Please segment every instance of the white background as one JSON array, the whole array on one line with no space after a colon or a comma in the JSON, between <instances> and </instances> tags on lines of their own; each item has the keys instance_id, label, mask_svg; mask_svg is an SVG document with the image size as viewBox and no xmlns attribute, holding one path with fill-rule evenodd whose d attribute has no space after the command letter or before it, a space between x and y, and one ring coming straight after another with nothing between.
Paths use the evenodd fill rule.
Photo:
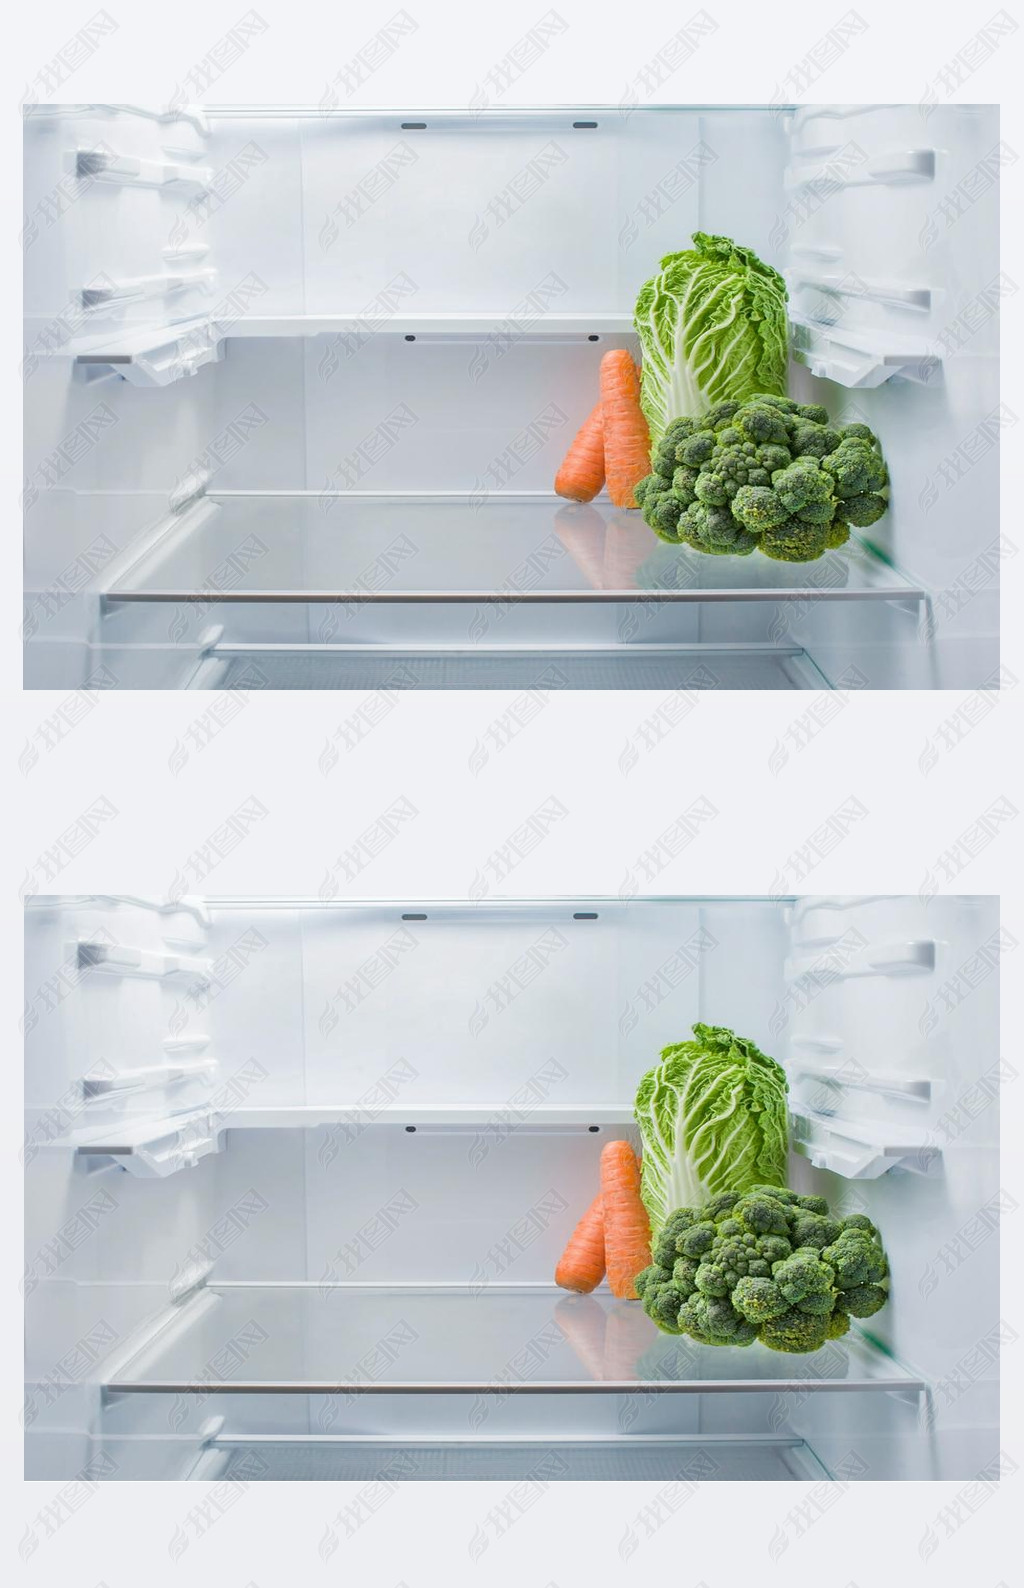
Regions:
<instances>
[{"instance_id":1,"label":"white background","mask_svg":"<svg viewBox=\"0 0 1024 1588\"><path fill-rule=\"evenodd\" d=\"M1002 892L1007 926L1024 933L1019 874L1021 819L1000 822L990 843L969 859L957 840L1000 798L1020 807L1021 688L1012 686L952 750L949 719L976 715L977 696L907 694L854 696L825 720L805 695L706 695L667 732L662 695L558 694L499 752L488 727L514 704L514 695L406 695L352 751L334 734L363 704L361 696L256 696L200 750L191 727L215 696L109 693L24 775L17 758L64 696L20 693L19 588L19 103L40 96L39 75L96 11L91 1L17 7L7 22L4 295L10 329L2 368L6 571L0 637L4 733L3 1024L8 1076L20 1070L20 891L165 893L216 827L252 795L268 812L195 891L317 893L330 870L341 893L419 897L467 893L497 847L552 795L567 814L494 892L615 893L634 875L642 892ZM852 1484L821 1511L807 1485L683 1487L555 1484L475 1561L468 1542L509 1487L502 1484L404 1485L350 1538L323 1563L317 1546L358 1485L254 1485L200 1538L188 1518L200 1486L106 1484L21 1567L16 1546L56 1485L21 1482L18 1108L12 1079L3 1170L9 1181L0 1313L6 1369L0 1384L5 1496L3 1564L34 1584L130 1585L191 1580L263 1587L336 1578L375 1585L485 1582L564 1587L668 1575L683 1588L728 1588L735 1583L991 1585L1020 1582L1019 1518L1024 1487L1024 1436L1010 1405L1021 1374L1012 1351L1005 1359L1004 1451L1022 1468L955 1530L939 1515L964 1486ZM999 7L857 1L869 29L800 94L787 76L846 11L844 2L755 6L708 0L719 29L648 97L663 101L920 101L932 86L945 98L944 69ZM507 103L617 103L699 6L556 0L566 29L506 94ZM166 8L108 0L118 29L50 97L58 101L167 103L245 11L243 0L181 0ZM545 4L447 6L407 0L418 28L346 103L420 108L467 104L491 68L550 7ZM266 29L205 93L210 102L317 103L333 77L399 8L394 2L359 9L257 0ZM950 98L1004 102L1003 139L1020 149L1024 11L1010 8L1021 24ZM352 881L335 861L400 796L418 812ZM655 878L638 869L639 857L701 796L719 812ZM42 858L85 808L102 795L119 812L55 878ZM805 875L789 859L851 795L867 808L842 843ZM1003 400L1020 414L1020 296L1003 303ZM1020 559L1006 565L1003 666L1022 679ZM1019 165L1003 172L1003 268L1016 280L1021 269ZM1004 1184L1021 1198L1018 1096L1004 1096ZM1019 539L1020 466L1004 449L1004 533ZM1010 974L1004 983L1004 1053L1020 1062L1020 1000ZM1019 1264L1010 1230L1002 1314L1020 1327ZM176 1565L167 1546L179 1526L192 1540ZM329 738L341 754L326 777L318 764ZM781 1525L790 1543L776 1563L767 1546ZM930 1527L941 1543L926 1561L918 1547ZM641 1544L625 1562L618 1547L631 1528ZM768 765L780 742L791 754L779 772ZM918 765L930 743L941 751L927 774Z\"/></svg>"}]
</instances>

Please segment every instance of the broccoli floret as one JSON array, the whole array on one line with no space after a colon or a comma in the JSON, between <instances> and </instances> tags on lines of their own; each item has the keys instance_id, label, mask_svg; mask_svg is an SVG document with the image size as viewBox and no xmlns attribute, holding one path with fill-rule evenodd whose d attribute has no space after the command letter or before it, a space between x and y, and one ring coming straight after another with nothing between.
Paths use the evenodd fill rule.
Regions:
<instances>
[{"instance_id":1,"label":"broccoli floret","mask_svg":"<svg viewBox=\"0 0 1024 1588\"><path fill-rule=\"evenodd\" d=\"M822 460L822 465L833 477L835 494L844 502L856 497L880 491L886 486L888 477L881 455L864 440L855 438L842 441L837 449Z\"/></svg>"},{"instance_id":2,"label":"broccoli floret","mask_svg":"<svg viewBox=\"0 0 1024 1588\"><path fill-rule=\"evenodd\" d=\"M834 1243L822 1250L821 1259L835 1271L835 1285L844 1292L863 1285L876 1284L886 1276L886 1262L881 1246L865 1231L855 1229L842 1232Z\"/></svg>"},{"instance_id":3,"label":"broccoli floret","mask_svg":"<svg viewBox=\"0 0 1024 1588\"><path fill-rule=\"evenodd\" d=\"M783 1260L791 1254L792 1248L789 1238L779 1235L767 1235L757 1238L757 1254L770 1265Z\"/></svg>"},{"instance_id":4,"label":"broccoli floret","mask_svg":"<svg viewBox=\"0 0 1024 1588\"><path fill-rule=\"evenodd\" d=\"M842 1291L842 1302L845 1309L854 1317L863 1318L871 1316L883 1307L888 1299L887 1291L881 1286L876 1284L864 1284Z\"/></svg>"},{"instance_id":5,"label":"broccoli floret","mask_svg":"<svg viewBox=\"0 0 1024 1588\"><path fill-rule=\"evenodd\" d=\"M839 1222L819 1214L803 1211L794 1218L792 1229L793 1239L799 1247L808 1246L820 1250L837 1239L842 1230Z\"/></svg>"},{"instance_id":6,"label":"broccoli floret","mask_svg":"<svg viewBox=\"0 0 1024 1588\"><path fill-rule=\"evenodd\" d=\"M775 394L766 394L758 393L752 395L748 400L752 403L760 405L767 404L777 408L788 414L796 412L799 406L793 399Z\"/></svg>"},{"instance_id":7,"label":"broccoli floret","mask_svg":"<svg viewBox=\"0 0 1024 1588\"><path fill-rule=\"evenodd\" d=\"M850 1316L841 1306L837 1306L827 1320L826 1335L828 1339L838 1339L845 1335L850 1329Z\"/></svg>"},{"instance_id":8,"label":"broccoli floret","mask_svg":"<svg viewBox=\"0 0 1024 1588\"><path fill-rule=\"evenodd\" d=\"M750 1321L759 1325L783 1315L789 1308L789 1304L783 1296L777 1284L771 1278L755 1277L744 1277L738 1281L732 1295L733 1306Z\"/></svg>"},{"instance_id":9,"label":"broccoli floret","mask_svg":"<svg viewBox=\"0 0 1024 1588\"><path fill-rule=\"evenodd\" d=\"M697 1276L700 1269L703 1265L696 1260L685 1256L680 1256L675 1259L670 1277L680 1293L680 1300L685 1299L697 1289Z\"/></svg>"},{"instance_id":10,"label":"broccoli floret","mask_svg":"<svg viewBox=\"0 0 1024 1588\"><path fill-rule=\"evenodd\" d=\"M715 448L715 438L709 431L700 431L683 440L675 447L675 455L677 463L696 468L709 459Z\"/></svg>"},{"instance_id":11,"label":"broccoli floret","mask_svg":"<svg viewBox=\"0 0 1024 1588\"><path fill-rule=\"evenodd\" d=\"M812 1248L801 1248L782 1261L773 1265L772 1276L786 1300L793 1306L810 1295L831 1292L835 1272L829 1265L819 1260L818 1252Z\"/></svg>"},{"instance_id":12,"label":"broccoli floret","mask_svg":"<svg viewBox=\"0 0 1024 1588\"><path fill-rule=\"evenodd\" d=\"M654 1262L667 1270L672 1269L678 1255L677 1238L697 1221L698 1216L695 1210L684 1208L673 1212L661 1227L652 1242L652 1255Z\"/></svg>"},{"instance_id":13,"label":"broccoli floret","mask_svg":"<svg viewBox=\"0 0 1024 1588\"><path fill-rule=\"evenodd\" d=\"M709 1221L701 1221L682 1231L677 1240L677 1249L680 1254L689 1257L700 1257L711 1250L716 1234L715 1225Z\"/></svg>"},{"instance_id":14,"label":"broccoli floret","mask_svg":"<svg viewBox=\"0 0 1024 1588\"><path fill-rule=\"evenodd\" d=\"M645 1311L664 1333L678 1334L683 1332L679 1319L681 1307L680 1293L672 1283L648 1287L642 1298Z\"/></svg>"},{"instance_id":15,"label":"broccoli floret","mask_svg":"<svg viewBox=\"0 0 1024 1588\"><path fill-rule=\"evenodd\" d=\"M655 1287L671 1281L672 1276L669 1270L657 1264L651 1264L637 1275L634 1280L634 1284L638 1297L643 1298L647 1286Z\"/></svg>"},{"instance_id":16,"label":"broccoli floret","mask_svg":"<svg viewBox=\"0 0 1024 1588\"><path fill-rule=\"evenodd\" d=\"M801 419L817 424L824 425L828 423L828 414L823 406L815 404L802 404L796 403L793 410Z\"/></svg>"},{"instance_id":17,"label":"broccoli floret","mask_svg":"<svg viewBox=\"0 0 1024 1588\"><path fill-rule=\"evenodd\" d=\"M793 428L790 446L794 457L807 456L821 458L833 452L840 446L841 442L838 432L824 424L818 424L805 421L798 421Z\"/></svg>"},{"instance_id":18,"label":"broccoli floret","mask_svg":"<svg viewBox=\"0 0 1024 1588\"><path fill-rule=\"evenodd\" d=\"M788 514L795 514L810 507L824 507L826 511L826 521L832 518L834 510L833 483L830 476L819 468L816 461L800 459L783 470L772 472L772 487Z\"/></svg>"},{"instance_id":19,"label":"broccoli floret","mask_svg":"<svg viewBox=\"0 0 1024 1588\"><path fill-rule=\"evenodd\" d=\"M828 1331L828 1321L825 1317L809 1314L793 1308L776 1318L762 1323L759 1333L760 1339L773 1349L784 1352L799 1353L817 1350L825 1343Z\"/></svg>"},{"instance_id":20,"label":"broccoli floret","mask_svg":"<svg viewBox=\"0 0 1024 1588\"><path fill-rule=\"evenodd\" d=\"M840 1232L851 1230L859 1230L868 1234L875 1239L879 1238L877 1228L865 1214L850 1214L840 1220ZM814 1211L822 1211L827 1213L827 1205ZM817 1199L823 1203L825 1199Z\"/></svg>"},{"instance_id":21,"label":"broccoli floret","mask_svg":"<svg viewBox=\"0 0 1024 1588\"><path fill-rule=\"evenodd\" d=\"M791 460L789 449L785 446L773 443L768 443L756 448L755 453L756 464L767 471L770 477L775 470L787 468Z\"/></svg>"},{"instance_id":22,"label":"broccoli floret","mask_svg":"<svg viewBox=\"0 0 1024 1588\"><path fill-rule=\"evenodd\" d=\"M679 465L674 471L671 482L672 495L680 503L682 508L690 506L696 499L695 489L697 482L700 477L696 471L684 465Z\"/></svg>"},{"instance_id":23,"label":"broccoli floret","mask_svg":"<svg viewBox=\"0 0 1024 1588\"><path fill-rule=\"evenodd\" d=\"M877 448L879 444L877 438L867 425L860 423L852 423L838 428L838 434L842 440L853 439L861 439L866 441L873 447Z\"/></svg>"},{"instance_id":24,"label":"broccoli floret","mask_svg":"<svg viewBox=\"0 0 1024 1588\"><path fill-rule=\"evenodd\" d=\"M740 402L732 400L726 400L711 406L701 422L702 427L714 431L723 427L729 423L742 406Z\"/></svg>"},{"instance_id":25,"label":"broccoli floret","mask_svg":"<svg viewBox=\"0 0 1024 1588\"><path fill-rule=\"evenodd\" d=\"M724 1267L718 1261L702 1263L696 1273L696 1287L703 1295L713 1297L723 1297L729 1294L730 1284Z\"/></svg>"},{"instance_id":26,"label":"broccoli floret","mask_svg":"<svg viewBox=\"0 0 1024 1588\"><path fill-rule=\"evenodd\" d=\"M757 1328L736 1312L728 1301L696 1294L685 1302L679 1312L679 1322L684 1331L703 1343L718 1345L748 1345L757 1337Z\"/></svg>"},{"instance_id":27,"label":"broccoli floret","mask_svg":"<svg viewBox=\"0 0 1024 1588\"><path fill-rule=\"evenodd\" d=\"M838 549L849 540L850 530L847 524L837 518L826 529L826 536L825 541L826 549Z\"/></svg>"},{"instance_id":28,"label":"broccoli floret","mask_svg":"<svg viewBox=\"0 0 1024 1588\"><path fill-rule=\"evenodd\" d=\"M866 527L874 523L884 515L887 509L887 501L883 496L872 492L842 500L842 516L847 523L859 527Z\"/></svg>"},{"instance_id":29,"label":"broccoli floret","mask_svg":"<svg viewBox=\"0 0 1024 1588\"><path fill-rule=\"evenodd\" d=\"M795 518L791 518L783 526L766 531L759 540L759 549L766 555L775 560L790 562L804 562L819 558L827 547L827 526L802 523Z\"/></svg>"},{"instance_id":30,"label":"broccoli floret","mask_svg":"<svg viewBox=\"0 0 1024 1588\"><path fill-rule=\"evenodd\" d=\"M735 1217L755 1238L770 1235L786 1235L788 1227L784 1205L772 1196L762 1193L745 1197L736 1206Z\"/></svg>"},{"instance_id":31,"label":"broccoli floret","mask_svg":"<svg viewBox=\"0 0 1024 1588\"><path fill-rule=\"evenodd\" d=\"M804 1205L802 1200L797 1193L785 1187L759 1184L760 1185L751 1186L745 1194L749 1196L767 1196L784 1204Z\"/></svg>"},{"instance_id":32,"label":"broccoli floret","mask_svg":"<svg viewBox=\"0 0 1024 1588\"><path fill-rule=\"evenodd\" d=\"M736 520L728 507L696 502L686 510L680 522L680 532L694 548L712 555L748 555L757 543Z\"/></svg>"},{"instance_id":33,"label":"broccoli floret","mask_svg":"<svg viewBox=\"0 0 1024 1588\"><path fill-rule=\"evenodd\" d=\"M734 426L745 439L758 445L771 444L788 445L789 431L781 415L773 406L752 402L745 405L735 417Z\"/></svg>"},{"instance_id":34,"label":"broccoli floret","mask_svg":"<svg viewBox=\"0 0 1024 1588\"><path fill-rule=\"evenodd\" d=\"M694 433L700 426L700 421L690 417L678 417L668 424L663 435L663 442L676 446L683 440Z\"/></svg>"},{"instance_id":35,"label":"broccoli floret","mask_svg":"<svg viewBox=\"0 0 1024 1588\"><path fill-rule=\"evenodd\" d=\"M652 471L657 475L670 482L677 464L676 454L678 443L670 443L663 439L652 453L651 462Z\"/></svg>"},{"instance_id":36,"label":"broccoli floret","mask_svg":"<svg viewBox=\"0 0 1024 1588\"><path fill-rule=\"evenodd\" d=\"M734 1192L718 1193L711 1199L702 1210L703 1216L717 1222L731 1213L740 1199L740 1194Z\"/></svg>"},{"instance_id":37,"label":"broccoli floret","mask_svg":"<svg viewBox=\"0 0 1024 1588\"><path fill-rule=\"evenodd\" d=\"M739 489L732 500L732 511L734 516L749 534L760 535L787 522L789 515L774 489L762 486L744 486Z\"/></svg>"},{"instance_id":38,"label":"broccoli floret","mask_svg":"<svg viewBox=\"0 0 1024 1588\"><path fill-rule=\"evenodd\" d=\"M684 509L670 489L660 494L650 490L646 493L642 506L643 519L657 535L664 540L678 544L680 539L679 530L679 521Z\"/></svg>"}]
</instances>

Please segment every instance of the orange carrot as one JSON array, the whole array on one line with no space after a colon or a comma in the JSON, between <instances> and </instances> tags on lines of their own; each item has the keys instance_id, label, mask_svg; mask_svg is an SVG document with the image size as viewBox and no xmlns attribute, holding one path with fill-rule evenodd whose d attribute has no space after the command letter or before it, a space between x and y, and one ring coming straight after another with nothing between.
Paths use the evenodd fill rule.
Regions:
<instances>
[{"instance_id":1,"label":"orange carrot","mask_svg":"<svg viewBox=\"0 0 1024 1588\"><path fill-rule=\"evenodd\" d=\"M605 480L605 466L602 405L599 401L578 431L567 452L555 479L554 488L556 494L580 502L590 502L601 489Z\"/></svg>"},{"instance_id":2,"label":"orange carrot","mask_svg":"<svg viewBox=\"0 0 1024 1588\"><path fill-rule=\"evenodd\" d=\"M555 1271L555 1283L563 1288L582 1293L590 1292L599 1284L605 1273L605 1248L602 1197L598 1195L577 1225L566 1246Z\"/></svg>"},{"instance_id":3,"label":"orange carrot","mask_svg":"<svg viewBox=\"0 0 1024 1588\"><path fill-rule=\"evenodd\" d=\"M604 451L608 493L615 507L636 508L634 487L650 473L650 440L648 426L639 402L640 388L636 365L627 349L618 349L604 354L600 367L600 384L604 422Z\"/></svg>"},{"instance_id":4,"label":"orange carrot","mask_svg":"<svg viewBox=\"0 0 1024 1588\"><path fill-rule=\"evenodd\" d=\"M603 1148L600 1161L602 1201L604 1206L605 1250L609 1286L614 1296L621 1299L636 1299L635 1282L636 1275L650 1264L650 1226L648 1216L640 1195L640 1171L636 1156L629 1141L612 1141Z\"/></svg>"}]
</instances>

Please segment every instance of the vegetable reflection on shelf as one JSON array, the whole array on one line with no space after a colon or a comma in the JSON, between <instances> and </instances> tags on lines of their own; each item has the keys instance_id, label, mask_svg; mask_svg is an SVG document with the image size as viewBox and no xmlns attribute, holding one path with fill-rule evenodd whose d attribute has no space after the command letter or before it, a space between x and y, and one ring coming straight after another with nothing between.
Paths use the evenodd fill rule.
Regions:
<instances>
[{"instance_id":1,"label":"vegetable reflection on shelf","mask_svg":"<svg viewBox=\"0 0 1024 1588\"><path fill-rule=\"evenodd\" d=\"M554 532L573 560L589 588L600 590L632 590L638 588L637 572L650 557L656 542L647 526L628 512L614 512L606 516L596 508L583 504L559 509L554 517Z\"/></svg>"},{"instance_id":2,"label":"vegetable reflection on shelf","mask_svg":"<svg viewBox=\"0 0 1024 1588\"><path fill-rule=\"evenodd\" d=\"M559 1299L554 1311L554 1317L563 1335L591 1380L598 1382L634 1382L640 1360L651 1348L651 1323L637 1304L626 1301L603 1300L593 1295L575 1295Z\"/></svg>"}]
</instances>

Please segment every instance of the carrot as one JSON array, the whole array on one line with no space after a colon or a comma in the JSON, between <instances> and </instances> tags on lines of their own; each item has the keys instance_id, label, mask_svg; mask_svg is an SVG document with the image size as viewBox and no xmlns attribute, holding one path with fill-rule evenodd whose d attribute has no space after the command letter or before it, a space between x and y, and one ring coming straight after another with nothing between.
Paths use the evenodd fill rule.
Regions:
<instances>
[{"instance_id":1,"label":"carrot","mask_svg":"<svg viewBox=\"0 0 1024 1588\"><path fill-rule=\"evenodd\" d=\"M648 427L639 402L640 387L636 366L628 350L620 349L605 353L600 364L600 385L604 422L604 450L608 492L613 505L624 508L636 508L634 487L650 473L650 439Z\"/></svg>"},{"instance_id":2,"label":"carrot","mask_svg":"<svg viewBox=\"0 0 1024 1588\"><path fill-rule=\"evenodd\" d=\"M609 1286L614 1296L621 1299L636 1299L635 1282L636 1275L650 1264L650 1226L648 1216L640 1195L640 1171L636 1156L629 1141L612 1141L603 1148L600 1161L602 1201L604 1206L605 1250Z\"/></svg>"},{"instance_id":3,"label":"carrot","mask_svg":"<svg viewBox=\"0 0 1024 1588\"><path fill-rule=\"evenodd\" d=\"M576 434L555 477L554 488L556 494L580 502L589 502L601 489L605 480L605 467L602 404L598 402Z\"/></svg>"},{"instance_id":4,"label":"carrot","mask_svg":"<svg viewBox=\"0 0 1024 1588\"><path fill-rule=\"evenodd\" d=\"M605 1273L605 1248L602 1197L597 1195L577 1225L566 1246L555 1271L555 1283L563 1288L582 1293L590 1292L599 1284Z\"/></svg>"}]
</instances>

